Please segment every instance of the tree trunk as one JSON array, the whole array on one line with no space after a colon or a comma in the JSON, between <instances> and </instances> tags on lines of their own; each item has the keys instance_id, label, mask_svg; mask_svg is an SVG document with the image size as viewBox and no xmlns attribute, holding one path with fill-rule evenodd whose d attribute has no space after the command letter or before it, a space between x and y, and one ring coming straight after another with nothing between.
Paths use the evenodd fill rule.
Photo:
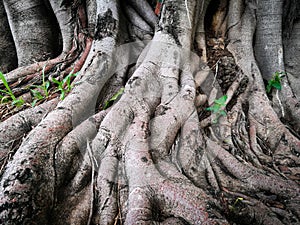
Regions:
<instances>
[{"instance_id":1,"label":"tree trunk","mask_svg":"<svg viewBox=\"0 0 300 225\"><path fill-rule=\"evenodd\" d=\"M48 59L49 57L53 57L53 54L55 51L53 32L52 26L50 22L51 17L48 15L50 15L42 1L27 0L22 2L13 0L3 0L4 4L12 34L16 48L18 60L18 66L22 66L26 65L35 61Z\"/></svg>"},{"instance_id":2,"label":"tree trunk","mask_svg":"<svg viewBox=\"0 0 300 225\"><path fill-rule=\"evenodd\" d=\"M17 65L16 52L13 40L9 26L6 14L4 8L3 2L1 0L0 5L0 16L1 20L0 31L1 34L0 39L0 56L1 54L0 63L0 71L4 72L5 73L17 67Z\"/></svg>"},{"instance_id":3,"label":"tree trunk","mask_svg":"<svg viewBox=\"0 0 300 225\"><path fill-rule=\"evenodd\" d=\"M289 81L299 82L297 50L299 26L293 0L279 1L270 0L261 2L242 0L184 0L148 1L144 0L108 1L101 0L93 1L12 1L4 0L5 12L0 2L0 15L7 14L8 22L0 21L7 27L0 34L0 47L7 39L7 45L15 44L19 67L13 70L16 60L11 48L6 48L13 62L1 58L0 65L15 97L21 98L26 101L20 108L12 103L13 98L4 93L0 107L0 224L7 224L182 224L300 224L299 178L300 174L300 119L297 87ZM266 85L276 71L289 73L280 80L281 91L272 87L270 94L266 92ZM38 100L33 89L39 91L42 97ZM64 84L59 89L53 78ZM5 84L0 80L0 89L5 90ZM13 39L8 36L10 24ZM66 83L67 78L72 85Z\"/></svg>"}]
</instances>

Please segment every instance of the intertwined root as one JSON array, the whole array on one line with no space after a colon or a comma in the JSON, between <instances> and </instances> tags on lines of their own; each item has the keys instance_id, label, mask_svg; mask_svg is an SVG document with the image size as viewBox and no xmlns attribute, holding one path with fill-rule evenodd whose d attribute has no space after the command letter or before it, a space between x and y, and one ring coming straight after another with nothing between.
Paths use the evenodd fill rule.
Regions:
<instances>
[{"instance_id":1,"label":"intertwined root","mask_svg":"<svg viewBox=\"0 0 300 225\"><path fill-rule=\"evenodd\" d=\"M0 124L0 154L13 156L2 171L0 191L0 223L15 224L36 221L45 224L199 224L228 224L227 220L247 224L297 224L299 220L299 185L297 181L300 141L281 123L265 95L264 86L252 52L253 18L251 9L246 4L244 14L234 12L229 25L236 24L229 29L229 40L241 39L230 43L228 48L232 53L239 68L234 81L226 88L214 85L214 75L201 60L189 51L192 45L192 24L196 24L195 16L203 7L197 6L195 1L166 1L157 30L152 41L145 47L144 43L135 42L132 46L145 48L137 61L137 52L124 53L128 46L119 47L128 36L139 38L150 37L156 18L145 1L130 0L130 6L127 10L132 27L122 40L117 39L120 28L117 1L99 1L97 18L88 22L96 24L96 36L93 42L78 35L84 49L80 57L71 51L69 55L79 60L73 65L83 66L82 73L77 79L77 85L64 101L53 100L18 114ZM135 71L127 82L124 93L117 103L109 109L98 112L99 104L110 98L101 94L111 92L104 90L105 84L117 90L126 78L126 69L118 70L114 68L114 61L130 64L137 62ZM222 90L226 91L226 116L218 117L213 113L200 121L198 113L203 112L207 101L210 105ZM26 69L27 81L41 64L37 63ZM70 48L71 29L67 28L64 47ZM241 1L232 1L230 9L243 8ZM79 24L85 28L86 22L81 11ZM46 70L62 61L53 59ZM16 70L9 79L16 80L20 71ZM193 21L183 20L188 12ZM57 16L68 16L67 12L58 12ZM68 63L62 65L66 72L70 69ZM200 33L204 16L200 14ZM59 2L53 1L51 6L56 7ZM144 5L148 14L142 13ZM203 1L205 9L209 1ZM204 44L198 43L200 48L205 48ZM117 81L111 81L113 73Z\"/></svg>"}]
</instances>

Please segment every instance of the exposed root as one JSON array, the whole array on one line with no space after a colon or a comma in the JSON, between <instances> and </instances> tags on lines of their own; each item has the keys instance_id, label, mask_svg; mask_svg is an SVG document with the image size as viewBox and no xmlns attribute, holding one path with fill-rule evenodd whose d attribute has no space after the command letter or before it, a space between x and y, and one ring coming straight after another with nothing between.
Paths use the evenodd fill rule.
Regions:
<instances>
[{"instance_id":1,"label":"exposed root","mask_svg":"<svg viewBox=\"0 0 300 225\"><path fill-rule=\"evenodd\" d=\"M142 16L149 25L153 28L156 26L158 19L156 15L155 15L153 10L147 1L143 0L142 1L136 0L128 0L129 4L133 6L138 13Z\"/></svg>"},{"instance_id":2,"label":"exposed root","mask_svg":"<svg viewBox=\"0 0 300 225\"><path fill-rule=\"evenodd\" d=\"M2 170L6 164L7 160L10 155L13 155L17 147L19 147L19 143L34 127L38 125L43 118L51 111L54 109L58 101L57 98L53 100L45 103L34 108L30 108L15 115L6 120L0 124L0 156L1 174Z\"/></svg>"},{"instance_id":3,"label":"exposed root","mask_svg":"<svg viewBox=\"0 0 300 225\"><path fill-rule=\"evenodd\" d=\"M128 21L121 17L123 12L117 1L106 1L98 0L94 20L87 19L84 8L79 2L53 1L52 6L58 19L65 18L71 19L70 29L64 21L59 21L65 37L64 49L68 49L66 58L60 57L50 60L45 69L46 76L63 77L65 73L81 71L74 81L74 87L65 99L57 104L57 98L19 113L0 124L0 152L5 158L1 161L0 202L0 223L13 224L37 222L43 224L180 224L296 224L300 219L299 202L299 155L300 143L298 137L288 130L274 111L266 94L260 72L253 55L252 40L255 28L254 6L248 2L244 5L242 0L230 1L229 12L228 48L233 56L219 42L207 47L207 57L210 68L199 57L192 53L194 37L199 38L195 25L204 30L204 13L210 1L164 1L160 17L152 42L127 43L128 38L146 38L142 30L152 31L158 20L147 1L128 0ZM23 74L17 69L8 77L10 84L20 79L25 83L35 81L34 74L41 74L41 69L46 62L32 64ZM204 109L225 93L228 97L222 110L226 110L226 116L218 117ZM125 84L124 92L112 107L102 111L104 103ZM95 34L93 39L80 30L95 24ZM78 21L76 25L70 16L75 8ZM130 25L138 30L121 30L120 26ZM201 36L201 47L204 52L206 47ZM224 33L223 27L226 22L217 25ZM225 19L225 12L219 16ZM187 12L191 20L185 18ZM24 83L14 83L19 87ZM92 3L88 1L87 6L91 7Z\"/></svg>"}]
</instances>

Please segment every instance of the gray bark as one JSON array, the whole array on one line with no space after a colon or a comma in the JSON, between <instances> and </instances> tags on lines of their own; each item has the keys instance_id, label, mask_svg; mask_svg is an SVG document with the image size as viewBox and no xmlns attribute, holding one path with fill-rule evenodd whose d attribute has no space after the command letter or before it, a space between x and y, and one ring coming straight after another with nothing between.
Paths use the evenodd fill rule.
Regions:
<instances>
[{"instance_id":1,"label":"gray bark","mask_svg":"<svg viewBox=\"0 0 300 225\"><path fill-rule=\"evenodd\" d=\"M300 54L300 39L298 38L300 34L300 22L296 21L293 25L292 31L290 36L285 38L284 41L284 50L285 66L291 86L298 99L300 98L300 60L299 62Z\"/></svg>"},{"instance_id":2,"label":"gray bark","mask_svg":"<svg viewBox=\"0 0 300 225\"><path fill-rule=\"evenodd\" d=\"M264 79L270 80L276 71L284 71L283 55L282 36L282 28L283 6L283 0L276 0L272 1L257 1L257 22L255 44L255 55L257 62L259 66Z\"/></svg>"},{"instance_id":3,"label":"gray bark","mask_svg":"<svg viewBox=\"0 0 300 225\"><path fill-rule=\"evenodd\" d=\"M4 4L12 34L16 48L18 60L18 66L22 66L27 65L36 61L45 60L53 57L55 37L53 35L53 28L50 22L49 12L47 12L46 8L42 1L38 1L28 0L24 1L4 0Z\"/></svg>"},{"instance_id":4,"label":"gray bark","mask_svg":"<svg viewBox=\"0 0 300 225\"><path fill-rule=\"evenodd\" d=\"M13 40L6 14L3 3L4 2L0 1L0 19L1 17L0 26L0 70L4 73L6 73L17 67L17 62L16 51Z\"/></svg>"},{"instance_id":5,"label":"gray bark","mask_svg":"<svg viewBox=\"0 0 300 225\"><path fill-rule=\"evenodd\" d=\"M154 15L153 10L146 0L128 0L125 5L119 1L98 0L94 1L54 1L48 2L58 20L63 41L63 51L61 55L48 61L45 76L62 79L74 68L80 69L80 73L73 82L74 87L62 102L56 97L55 86L51 85L49 97L56 99L18 113L0 123L0 224L155 224L201 225L222 224L290 224L295 225L300 223L299 171L300 166L299 113L297 102L286 79L282 81L282 91L274 90L267 95L264 81L275 69L299 62L286 47L282 53L282 40L286 46L297 46L297 21L295 20L289 39L282 39L281 25L283 10L272 7L271 1L260 2L239 0L225 1L167 0L163 2L159 19ZM41 81L40 71L46 62L40 62L9 72L6 76L14 91L24 88L27 83ZM103 106L123 86L124 91L109 109L103 110ZM218 105L218 97L227 97L216 112L210 112L206 108ZM198 47L207 53L207 58L192 52ZM17 109L8 102L0 107ZM269 16L276 19L277 23L268 20ZM276 1L277 6L282 8L282 2Z\"/></svg>"}]
</instances>

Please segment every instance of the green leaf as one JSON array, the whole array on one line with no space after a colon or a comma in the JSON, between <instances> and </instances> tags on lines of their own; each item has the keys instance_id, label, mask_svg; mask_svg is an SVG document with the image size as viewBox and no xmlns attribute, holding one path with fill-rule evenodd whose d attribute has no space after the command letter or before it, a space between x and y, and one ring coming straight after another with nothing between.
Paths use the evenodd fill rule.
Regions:
<instances>
[{"instance_id":1,"label":"green leaf","mask_svg":"<svg viewBox=\"0 0 300 225\"><path fill-rule=\"evenodd\" d=\"M222 110L218 113L222 116L226 116L227 115L225 111L223 110Z\"/></svg>"},{"instance_id":2,"label":"green leaf","mask_svg":"<svg viewBox=\"0 0 300 225\"><path fill-rule=\"evenodd\" d=\"M281 77L276 75L273 80L276 82L280 83L281 81Z\"/></svg>"},{"instance_id":3,"label":"green leaf","mask_svg":"<svg viewBox=\"0 0 300 225\"><path fill-rule=\"evenodd\" d=\"M0 89L0 92L4 93L8 95L9 95L11 94L7 91Z\"/></svg>"},{"instance_id":4,"label":"green leaf","mask_svg":"<svg viewBox=\"0 0 300 225\"><path fill-rule=\"evenodd\" d=\"M272 88L272 84L273 83L269 82L266 88L266 92L269 93L270 93Z\"/></svg>"},{"instance_id":5,"label":"green leaf","mask_svg":"<svg viewBox=\"0 0 300 225\"><path fill-rule=\"evenodd\" d=\"M73 71L74 73L74 69L63 79L62 83L63 81L63 84L66 84L69 88L72 76L73 77L75 77L79 74L77 73L74 74Z\"/></svg>"},{"instance_id":6,"label":"green leaf","mask_svg":"<svg viewBox=\"0 0 300 225\"><path fill-rule=\"evenodd\" d=\"M64 100L66 93L64 90L62 91L61 92L60 99L63 100Z\"/></svg>"},{"instance_id":7,"label":"green leaf","mask_svg":"<svg viewBox=\"0 0 300 225\"><path fill-rule=\"evenodd\" d=\"M109 100L113 100L113 101L117 99L122 93L123 95L124 89L123 87L119 89L119 91Z\"/></svg>"},{"instance_id":8,"label":"green leaf","mask_svg":"<svg viewBox=\"0 0 300 225\"><path fill-rule=\"evenodd\" d=\"M68 78L66 84L67 84L67 88L70 89L71 89L71 78Z\"/></svg>"},{"instance_id":9,"label":"green leaf","mask_svg":"<svg viewBox=\"0 0 300 225\"><path fill-rule=\"evenodd\" d=\"M63 83L63 82L60 81L55 78L52 78L52 82L56 84L60 87L62 87Z\"/></svg>"},{"instance_id":10,"label":"green leaf","mask_svg":"<svg viewBox=\"0 0 300 225\"><path fill-rule=\"evenodd\" d=\"M223 106L225 105L227 99L227 95L224 95L218 99L214 100L215 103Z\"/></svg>"},{"instance_id":11,"label":"green leaf","mask_svg":"<svg viewBox=\"0 0 300 225\"><path fill-rule=\"evenodd\" d=\"M65 77L62 81L62 83L68 85L70 82L70 73L69 75Z\"/></svg>"},{"instance_id":12,"label":"green leaf","mask_svg":"<svg viewBox=\"0 0 300 225\"><path fill-rule=\"evenodd\" d=\"M225 116L227 115L224 109L223 111L223 109L226 105L227 95L225 95L219 98L220 99L216 99L215 98L214 103L211 107L206 108L206 110L211 111L216 115L216 117L213 121L213 123L217 123L220 116Z\"/></svg>"},{"instance_id":13,"label":"green leaf","mask_svg":"<svg viewBox=\"0 0 300 225\"><path fill-rule=\"evenodd\" d=\"M215 104L210 107L206 108L206 110L211 111L214 113L217 113L220 109L220 105L217 105Z\"/></svg>"},{"instance_id":14,"label":"green leaf","mask_svg":"<svg viewBox=\"0 0 300 225\"><path fill-rule=\"evenodd\" d=\"M272 88L274 88L278 90L281 90L282 89L281 82L282 78L281 77L285 75L285 72L282 72L276 71L273 75L272 79L269 80L266 88L266 92L269 93L271 92Z\"/></svg>"},{"instance_id":15,"label":"green leaf","mask_svg":"<svg viewBox=\"0 0 300 225\"><path fill-rule=\"evenodd\" d=\"M14 96L14 100L15 98L12 91L11 90L3 73L1 71L0 73L0 78L6 88L8 92L5 92L10 95L11 95L12 99Z\"/></svg>"},{"instance_id":16,"label":"green leaf","mask_svg":"<svg viewBox=\"0 0 300 225\"><path fill-rule=\"evenodd\" d=\"M10 89L5 77L3 73L1 71L0 73L0 78L4 85L7 89Z\"/></svg>"},{"instance_id":17,"label":"green leaf","mask_svg":"<svg viewBox=\"0 0 300 225\"><path fill-rule=\"evenodd\" d=\"M122 88L120 88L118 92L114 95L107 101L106 101L104 106L103 109L106 109L111 106L114 101L121 95L123 94L124 90L123 86Z\"/></svg>"},{"instance_id":18,"label":"green leaf","mask_svg":"<svg viewBox=\"0 0 300 225\"><path fill-rule=\"evenodd\" d=\"M49 90L48 89L50 86L50 82L48 81L46 82L45 83L45 87L44 85L45 89L45 90Z\"/></svg>"},{"instance_id":19,"label":"green leaf","mask_svg":"<svg viewBox=\"0 0 300 225\"><path fill-rule=\"evenodd\" d=\"M38 100L36 98L31 104L31 105L33 108L36 104Z\"/></svg>"},{"instance_id":20,"label":"green leaf","mask_svg":"<svg viewBox=\"0 0 300 225\"><path fill-rule=\"evenodd\" d=\"M18 107L20 107L24 104L24 100L21 98L19 99L15 99L12 101L12 105L14 105Z\"/></svg>"},{"instance_id":21,"label":"green leaf","mask_svg":"<svg viewBox=\"0 0 300 225\"><path fill-rule=\"evenodd\" d=\"M281 83L279 82L275 82L271 84L273 85L272 86L278 90L281 90L282 86L281 88Z\"/></svg>"},{"instance_id":22,"label":"green leaf","mask_svg":"<svg viewBox=\"0 0 300 225\"><path fill-rule=\"evenodd\" d=\"M32 89L29 91L31 91L34 97L38 100L42 100L44 98L42 94L37 90Z\"/></svg>"},{"instance_id":23,"label":"green leaf","mask_svg":"<svg viewBox=\"0 0 300 225\"><path fill-rule=\"evenodd\" d=\"M104 105L103 109L105 109L109 108L112 104L112 102L110 101L106 101Z\"/></svg>"},{"instance_id":24,"label":"green leaf","mask_svg":"<svg viewBox=\"0 0 300 225\"><path fill-rule=\"evenodd\" d=\"M52 78L52 82L58 85L61 85L62 82L61 82L55 78Z\"/></svg>"},{"instance_id":25,"label":"green leaf","mask_svg":"<svg viewBox=\"0 0 300 225\"><path fill-rule=\"evenodd\" d=\"M77 75L73 74L74 69L64 78L63 82L64 81L71 78L72 77Z\"/></svg>"}]
</instances>

